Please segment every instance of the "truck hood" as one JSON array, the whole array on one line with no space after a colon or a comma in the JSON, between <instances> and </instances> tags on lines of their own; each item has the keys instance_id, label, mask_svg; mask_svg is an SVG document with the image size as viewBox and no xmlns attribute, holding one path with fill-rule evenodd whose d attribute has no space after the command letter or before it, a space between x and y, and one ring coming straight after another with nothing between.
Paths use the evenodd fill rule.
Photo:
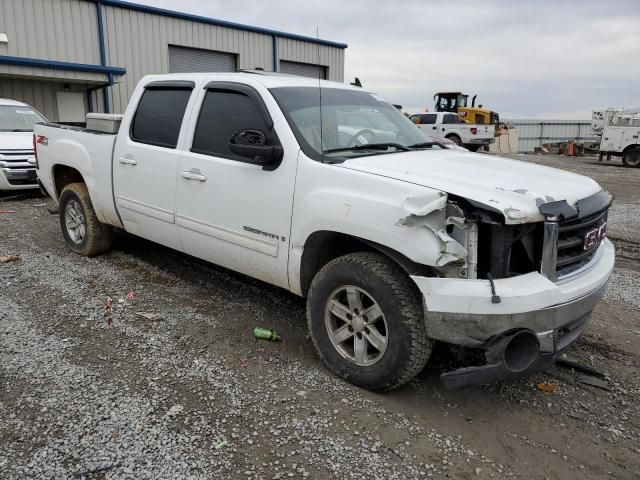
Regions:
<instances>
[{"instance_id":1,"label":"truck hood","mask_svg":"<svg viewBox=\"0 0 640 480\"><path fill-rule=\"evenodd\" d=\"M342 163L341 167L404 181L443 191L481 204L504 215L507 224L528 223L545 220L537 208L543 203L564 200L572 206L579 200L603 190L594 180L584 176L527 162L489 155L469 153L452 150L425 150L370 156L350 159Z\"/></svg>"},{"instance_id":2,"label":"truck hood","mask_svg":"<svg viewBox=\"0 0 640 480\"><path fill-rule=\"evenodd\" d=\"M0 132L0 150L33 150L33 132Z\"/></svg>"}]
</instances>

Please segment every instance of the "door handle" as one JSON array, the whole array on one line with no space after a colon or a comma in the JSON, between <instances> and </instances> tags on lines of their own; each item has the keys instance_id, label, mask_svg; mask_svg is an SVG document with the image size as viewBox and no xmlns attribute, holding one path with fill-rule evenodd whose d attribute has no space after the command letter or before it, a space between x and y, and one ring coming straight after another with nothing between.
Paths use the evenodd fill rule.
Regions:
<instances>
[{"instance_id":1,"label":"door handle","mask_svg":"<svg viewBox=\"0 0 640 480\"><path fill-rule=\"evenodd\" d=\"M194 180L202 182L206 182L207 178L206 176L196 171L191 170L193 171L182 171L181 174L183 178L190 180Z\"/></svg>"},{"instance_id":2,"label":"door handle","mask_svg":"<svg viewBox=\"0 0 640 480\"><path fill-rule=\"evenodd\" d=\"M435 130L438 128L435 126L433 126L432 129Z\"/></svg>"},{"instance_id":3,"label":"door handle","mask_svg":"<svg viewBox=\"0 0 640 480\"><path fill-rule=\"evenodd\" d=\"M118 158L118 159L121 164L133 165L137 165L137 162L132 155L128 154L125 155Z\"/></svg>"}]
</instances>

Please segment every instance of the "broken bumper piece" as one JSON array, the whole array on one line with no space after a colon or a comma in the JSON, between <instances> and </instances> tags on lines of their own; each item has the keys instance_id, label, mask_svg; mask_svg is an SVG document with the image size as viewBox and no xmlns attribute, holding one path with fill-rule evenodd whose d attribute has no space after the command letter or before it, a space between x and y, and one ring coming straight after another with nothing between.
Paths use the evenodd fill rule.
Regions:
<instances>
[{"instance_id":1,"label":"broken bumper piece","mask_svg":"<svg viewBox=\"0 0 640 480\"><path fill-rule=\"evenodd\" d=\"M489 383L535 372L550 367L556 358L577 339L587 326L594 308L604 295L614 262L614 248L610 241L605 240L587 269L559 282L553 282L536 272L506 279L494 280L496 292L501 298L501 303L491 303L491 288L488 280L474 280L422 277L412 277L422 292L425 304L427 333L431 338L464 347L484 350L488 365L466 368L443 374L442 379L447 387L452 388Z\"/></svg>"},{"instance_id":2,"label":"broken bumper piece","mask_svg":"<svg viewBox=\"0 0 640 480\"><path fill-rule=\"evenodd\" d=\"M441 374L441 380L446 389L457 389L470 386L493 383L535 373L550 368L558 357L577 340L591 322L591 311L583 316L555 330L536 334L526 330L521 330L498 338L487 347L486 351L487 365L476 366L463 368Z\"/></svg>"}]
</instances>

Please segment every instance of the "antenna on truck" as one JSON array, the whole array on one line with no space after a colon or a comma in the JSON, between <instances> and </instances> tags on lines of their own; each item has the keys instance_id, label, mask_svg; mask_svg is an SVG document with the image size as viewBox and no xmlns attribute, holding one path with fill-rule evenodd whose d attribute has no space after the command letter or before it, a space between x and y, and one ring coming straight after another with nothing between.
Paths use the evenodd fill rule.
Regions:
<instances>
[{"instance_id":1,"label":"antenna on truck","mask_svg":"<svg viewBox=\"0 0 640 480\"><path fill-rule=\"evenodd\" d=\"M322 69L318 69L318 78L319 100L319 105L320 127L320 149L321 161L324 162L324 153L323 130L323 125L322 102L321 70ZM317 64L320 68L320 44L318 41L317 46ZM316 37L319 41L319 28L317 25L316 30Z\"/></svg>"}]
</instances>

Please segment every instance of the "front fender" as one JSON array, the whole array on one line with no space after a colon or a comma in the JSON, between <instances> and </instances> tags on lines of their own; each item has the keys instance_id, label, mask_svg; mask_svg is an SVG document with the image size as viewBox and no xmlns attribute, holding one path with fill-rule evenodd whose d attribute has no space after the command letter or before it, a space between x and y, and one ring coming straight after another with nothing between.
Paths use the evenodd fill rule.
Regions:
<instances>
[{"instance_id":1,"label":"front fender","mask_svg":"<svg viewBox=\"0 0 640 480\"><path fill-rule=\"evenodd\" d=\"M417 264L437 267L466 257L466 250L446 233L446 213L447 195L443 192L418 185L340 167L339 165L325 164L305 159L300 162L296 192L294 204L289 265L290 289L295 292L300 292L300 269L303 250L307 239L315 232L326 231L344 234L378 244L398 252Z\"/></svg>"}]
</instances>

